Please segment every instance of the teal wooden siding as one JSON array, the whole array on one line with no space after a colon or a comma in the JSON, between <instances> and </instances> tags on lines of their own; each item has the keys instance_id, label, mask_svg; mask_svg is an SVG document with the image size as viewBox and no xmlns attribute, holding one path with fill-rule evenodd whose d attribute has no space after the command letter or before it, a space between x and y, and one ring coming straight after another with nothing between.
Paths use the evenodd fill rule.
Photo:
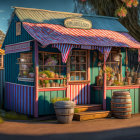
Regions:
<instances>
[{"instance_id":1,"label":"teal wooden siding","mask_svg":"<svg viewBox=\"0 0 140 140\"><path fill-rule=\"evenodd\" d=\"M15 14L12 19L11 23L8 29L4 42L2 47L4 50L5 46L5 45L12 44L13 44L26 41L30 40L34 40L33 39L23 27L21 23L21 35L16 36L16 22L19 22L19 20L17 16Z\"/></svg>"},{"instance_id":2,"label":"teal wooden siding","mask_svg":"<svg viewBox=\"0 0 140 140\"><path fill-rule=\"evenodd\" d=\"M103 104L103 90L94 90L92 86L91 89L91 96L92 104Z\"/></svg>"},{"instance_id":3,"label":"teal wooden siding","mask_svg":"<svg viewBox=\"0 0 140 140\"><path fill-rule=\"evenodd\" d=\"M123 91L121 90L125 91L129 91L130 93L131 98L132 102L132 114L140 113L140 89L138 88L134 89L121 89L120 91ZM107 90L106 96L106 100L107 110L111 110L111 98L114 91L118 91L120 90L118 89L116 90Z\"/></svg>"},{"instance_id":4,"label":"teal wooden siding","mask_svg":"<svg viewBox=\"0 0 140 140\"><path fill-rule=\"evenodd\" d=\"M4 93L4 84L5 80L4 75L4 69L0 69L0 108L2 108L4 103L4 95L3 97Z\"/></svg>"},{"instance_id":5,"label":"teal wooden siding","mask_svg":"<svg viewBox=\"0 0 140 140\"><path fill-rule=\"evenodd\" d=\"M5 73L5 82L9 82L19 84L25 85L29 85L34 86L34 82L28 82L18 81L19 68L19 64L17 64L17 58L20 58L20 53L10 53L12 54L8 54L4 56Z\"/></svg>"},{"instance_id":6,"label":"teal wooden siding","mask_svg":"<svg viewBox=\"0 0 140 140\"><path fill-rule=\"evenodd\" d=\"M55 114L53 104L51 103L51 99L57 97L64 97L62 98L66 97L66 91L64 90L60 91L47 91L39 92L38 95L38 111L39 115L48 115Z\"/></svg>"},{"instance_id":7,"label":"teal wooden siding","mask_svg":"<svg viewBox=\"0 0 140 140\"><path fill-rule=\"evenodd\" d=\"M98 66L98 61L99 63L98 56L99 54L97 50L93 50L91 51L90 52L90 84L96 86L96 77L98 76L100 68ZM98 93L99 92L94 91L94 90L91 86L91 90L89 91L91 91L90 95L91 99L90 97L90 102L91 104L96 103L102 103L102 100L99 99L102 97L102 91ZM96 58L94 62L93 63L93 58L96 53Z\"/></svg>"},{"instance_id":8,"label":"teal wooden siding","mask_svg":"<svg viewBox=\"0 0 140 140\"><path fill-rule=\"evenodd\" d=\"M6 54L4 57L5 76L5 80L6 82L10 82L18 84L29 85L33 86L35 84L32 82L26 82L18 81L17 76L18 78L19 70L19 65L17 63L17 58L21 57L20 56L20 53L13 53L11 54ZM16 22L19 22L19 20L17 16L15 14L12 19L11 23L8 30L2 47L4 50L5 46L6 45L13 44L22 42L30 40L34 40L33 39L27 32L23 27L22 25L21 28L21 35L17 36L16 35ZM31 45L33 45L32 43Z\"/></svg>"}]
</instances>

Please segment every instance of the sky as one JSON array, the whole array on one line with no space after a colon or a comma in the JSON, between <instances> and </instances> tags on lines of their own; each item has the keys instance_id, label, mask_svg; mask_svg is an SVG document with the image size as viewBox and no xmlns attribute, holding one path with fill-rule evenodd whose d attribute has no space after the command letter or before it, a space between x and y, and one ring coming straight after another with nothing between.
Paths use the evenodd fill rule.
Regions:
<instances>
[{"instance_id":1,"label":"sky","mask_svg":"<svg viewBox=\"0 0 140 140\"><path fill-rule=\"evenodd\" d=\"M44 9L49 10L58 11L73 12L74 8L74 5L73 0L0 0L0 30L2 30L5 34L8 28L8 20L9 20L13 10L14 9L10 7L14 6L20 7L33 8Z\"/></svg>"}]
</instances>

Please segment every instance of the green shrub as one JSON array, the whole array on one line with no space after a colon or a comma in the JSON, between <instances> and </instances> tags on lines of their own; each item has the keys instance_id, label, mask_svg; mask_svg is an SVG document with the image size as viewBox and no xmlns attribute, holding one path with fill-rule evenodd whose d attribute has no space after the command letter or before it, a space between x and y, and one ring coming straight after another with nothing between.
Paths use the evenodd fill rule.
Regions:
<instances>
[{"instance_id":1,"label":"green shrub","mask_svg":"<svg viewBox=\"0 0 140 140\"><path fill-rule=\"evenodd\" d=\"M58 101L69 101L70 99L66 97L65 98L59 97L54 97L56 98L52 98L51 101L53 104Z\"/></svg>"},{"instance_id":2,"label":"green shrub","mask_svg":"<svg viewBox=\"0 0 140 140\"><path fill-rule=\"evenodd\" d=\"M0 124L4 122L4 121L2 117L0 117Z\"/></svg>"},{"instance_id":3,"label":"green shrub","mask_svg":"<svg viewBox=\"0 0 140 140\"><path fill-rule=\"evenodd\" d=\"M28 120L28 117L26 115L18 114L14 112L6 112L4 117L5 119L16 120Z\"/></svg>"},{"instance_id":4,"label":"green shrub","mask_svg":"<svg viewBox=\"0 0 140 140\"><path fill-rule=\"evenodd\" d=\"M79 113L79 109L78 108L74 108L74 113Z\"/></svg>"}]
</instances>

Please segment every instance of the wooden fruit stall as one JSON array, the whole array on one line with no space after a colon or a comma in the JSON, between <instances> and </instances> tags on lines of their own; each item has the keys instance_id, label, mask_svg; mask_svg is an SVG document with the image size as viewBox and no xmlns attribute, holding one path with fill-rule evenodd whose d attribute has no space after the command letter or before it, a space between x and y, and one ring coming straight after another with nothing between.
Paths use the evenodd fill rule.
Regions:
<instances>
[{"instance_id":1,"label":"wooden fruit stall","mask_svg":"<svg viewBox=\"0 0 140 140\"><path fill-rule=\"evenodd\" d=\"M139 75L140 70L138 61L140 56L140 52L137 51L140 49L140 43L130 36L127 29L121 25L117 18L113 17L91 16L74 13L58 12L38 9L15 7L11 23L4 42L3 47L6 53L5 58L5 108L7 109L37 117L41 115L47 115L54 114L53 104L52 104L51 99L57 97L67 97L78 105L87 105L95 104L97 110L97 108L110 110L110 100L113 90L128 90L131 92L131 96L133 100L134 109L133 113L139 113L139 96L140 92Z\"/></svg>"}]
</instances>

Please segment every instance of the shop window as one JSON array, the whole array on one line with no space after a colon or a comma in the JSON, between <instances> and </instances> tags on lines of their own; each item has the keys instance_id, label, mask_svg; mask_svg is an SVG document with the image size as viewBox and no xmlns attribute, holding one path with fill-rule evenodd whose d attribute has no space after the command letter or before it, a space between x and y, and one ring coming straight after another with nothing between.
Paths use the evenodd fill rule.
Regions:
<instances>
[{"instance_id":1,"label":"shop window","mask_svg":"<svg viewBox=\"0 0 140 140\"><path fill-rule=\"evenodd\" d=\"M32 60L32 53L21 53L20 56L20 58L18 58L19 69L19 73L18 80L23 81L29 81L30 82L34 81L34 74L35 76L34 71Z\"/></svg>"},{"instance_id":2,"label":"shop window","mask_svg":"<svg viewBox=\"0 0 140 140\"><path fill-rule=\"evenodd\" d=\"M127 49L127 53L126 66L126 81L130 86L130 84L133 85L135 84L138 85L140 84L140 64L138 62L138 50L136 49Z\"/></svg>"},{"instance_id":3,"label":"shop window","mask_svg":"<svg viewBox=\"0 0 140 140\"><path fill-rule=\"evenodd\" d=\"M61 58L61 53L54 53L44 52L40 52L39 55L39 86L40 88L44 87L42 88L48 87L46 88L53 87L65 87L66 85L66 65L62 65Z\"/></svg>"},{"instance_id":4,"label":"shop window","mask_svg":"<svg viewBox=\"0 0 140 140\"><path fill-rule=\"evenodd\" d=\"M80 81L87 80L87 51L85 50L73 50L71 55L70 56L70 81Z\"/></svg>"},{"instance_id":5,"label":"shop window","mask_svg":"<svg viewBox=\"0 0 140 140\"><path fill-rule=\"evenodd\" d=\"M16 22L16 36L21 35L21 22Z\"/></svg>"},{"instance_id":6,"label":"shop window","mask_svg":"<svg viewBox=\"0 0 140 140\"><path fill-rule=\"evenodd\" d=\"M0 54L0 69L3 69L3 55Z\"/></svg>"},{"instance_id":7,"label":"shop window","mask_svg":"<svg viewBox=\"0 0 140 140\"><path fill-rule=\"evenodd\" d=\"M120 86L124 84L123 82L122 71L122 58L121 51L118 49L113 48L110 53L106 62L106 71L105 69L106 73L107 79L106 83L107 81L107 86ZM97 86L102 86L103 84L103 76L104 72L103 68L104 62L103 63L104 57L104 55L103 54L99 52L98 63L99 74L96 78L96 82Z\"/></svg>"}]
</instances>

